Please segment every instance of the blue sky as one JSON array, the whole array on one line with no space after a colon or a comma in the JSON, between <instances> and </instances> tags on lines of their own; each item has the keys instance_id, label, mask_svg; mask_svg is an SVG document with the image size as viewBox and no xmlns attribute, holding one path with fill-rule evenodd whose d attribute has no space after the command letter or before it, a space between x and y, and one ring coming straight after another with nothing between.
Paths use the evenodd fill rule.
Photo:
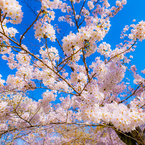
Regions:
<instances>
[{"instance_id":1,"label":"blue sky","mask_svg":"<svg viewBox=\"0 0 145 145\"><path fill-rule=\"evenodd\" d=\"M111 48L114 49L116 45L117 44L118 44L122 41L120 38L121 31L122 31L125 25L129 25L133 23L132 20L135 19L136 19L136 23L141 22L139 21L144 20L145 22L145 10L144 8L145 4L145 0L138 0L140 1L132 0L128 0L126 5L124 7L115 17L111 18L111 25L112 25L109 32L106 36L104 40L112 46ZM145 68L145 56L144 58L145 52L145 40L142 42L138 42L136 50L132 54L134 58L133 58L131 63L136 65L139 72ZM27 26L26 24L29 23L29 24L34 20L36 16L35 15L31 13L30 15L29 10L29 8L20 1L22 0L19 0L20 4L22 4L22 10L24 13L24 18L22 24L17 25L13 25L13 27L19 28L17 29L21 32L18 35L23 33ZM6 79L8 74L13 74L15 71L10 70L6 64L7 62L3 60L0 57L0 75L1 73L3 77L1 78ZM23 41L26 45L30 45L30 42L34 43L37 45L39 45L38 41L31 41L31 37L33 37L34 31L33 33L33 29L31 29L26 36L29 38ZM37 5L38 3L37 1L37 4L31 3L31 4L34 9L35 6L37 11L39 7L40 8L41 7ZM111 5L115 4L115 0L110 0L108 1L112 4ZM34 50L38 50L38 47L37 49ZM29 0L25 0L27 1Z\"/></svg>"}]
</instances>

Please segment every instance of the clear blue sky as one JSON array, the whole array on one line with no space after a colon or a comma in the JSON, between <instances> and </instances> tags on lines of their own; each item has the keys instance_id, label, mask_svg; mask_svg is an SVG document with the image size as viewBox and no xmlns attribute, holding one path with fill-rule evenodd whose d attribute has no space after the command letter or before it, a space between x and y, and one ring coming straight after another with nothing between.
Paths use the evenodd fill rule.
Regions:
<instances>
[{"instance_id":1,"label":"clear blue sky","mask_svg":"<svg viewBox=\"0 0 145 145\"><path fill-rule=\"evenodd\" d=\"M111 28L109 32L106 36L104 40L105 41L110 44L111 44L112 47L110 48L114 49L117 43L118 44L121 42L120 37L121 32L123 29L125 25L129 25L133 23L132 20L135 19L136 19L136 23L142 20L144 20L145 22L145 7L144 9L145 4L145 0L128 0L126 5L124 7L115 17L111 18ZM145 40L142 42L138 42L136 50L132 54L134 58L132 60L132 64L135 64L137 67L138 71L143 70L145 67L145 56L144 58L145 52ZM24 19L22 23L23 23L23 28L21 28L21 25L18 25L18 30L19 28L20 32L18 35L23 33L26 28L27 28L25 24L27 24L27 20L30 23L34 20L36 16L33 14L29 14L29 10L28 9L25 4L25 6L22 6L22 10L25 14L24 15ZM7 62L3 60L0 57L0 74L2 74L4 76L1 78L6 79L7 75L12 73L16 71L11 71L6 64ZM31 38L32 35L32 38L34 33L31 31L29 31L28 35L26 35L30 38L26 40L25 43L27 46L29 42L30 44ZM115 4L115 0L110 0L108 1L112 4L110 5ZM20 1L22 0L19 0L20 4L24 4ZM12 26L17 28L17 25L14 25ZM39 6L38 5L36 9L38 9ZM33 3L32 5L34 9L34 7ZM36 42L35 44L37 45Z\"/></svg>"}]
</instances>

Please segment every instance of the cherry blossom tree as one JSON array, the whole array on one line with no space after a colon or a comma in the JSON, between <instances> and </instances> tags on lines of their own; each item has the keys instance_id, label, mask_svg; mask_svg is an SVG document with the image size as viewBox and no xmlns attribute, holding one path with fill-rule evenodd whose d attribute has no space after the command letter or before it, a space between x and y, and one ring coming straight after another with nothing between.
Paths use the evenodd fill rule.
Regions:
<instances>
[{"instance_id":1,"label":"cherry blossom tree","mask_svg":"<svg viewBox=\"0 0 145 145\"><path fill-rule=\"evenodd\" d=\"M0 0L0 54L3 60L6 60L8 67L16 72L12 75L8 75L7 80L2 79L2 75L0 75L0 144L18 144L18 139L25 144L56 144L69 144L98 144L119 145L124 144L133 145L137 144L141 145L145 145L145 82L143 76L145 69L139 75L135 65L130 65L131 57L130 53L135 50L137 42L145 40L145 22L143 21L125 27L121 34L121 43L117 45L115 49L111 49L111 45L103 41L110 28L110 18L115 16L123 7L128 2L125 0L117 0L115 6L110 6L108 0L92 0L88 1L72 0L68 1L54 0L43 0L37 1L41 5L40 9L36 12L30 7L31 11L35 13L35 20L27 19L31 23L20 35L17 26L22 25L23 15L20 3L15 0ZM31 48L26 41L28 32L34 30L34 39L37 40L40 46L38 52ZM41 94L38 99L30 93L40 90ZM65 30L61 29L62 22L66 24L68 32L64 33ZM133 77L133 84L131 79L127 81L127 70ZM88 60L93 56L95 56L90 63ZM132 88L132 84L136 85L136 88Z\"/></svg>"}]
</instances>

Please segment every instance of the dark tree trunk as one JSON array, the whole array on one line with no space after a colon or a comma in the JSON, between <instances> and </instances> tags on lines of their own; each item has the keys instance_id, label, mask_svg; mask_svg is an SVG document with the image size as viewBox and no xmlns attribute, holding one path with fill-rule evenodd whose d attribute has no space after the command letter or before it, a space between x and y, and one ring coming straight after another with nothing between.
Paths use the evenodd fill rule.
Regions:
<instances>
[{"instance_id":1,"label":"dark tree trunk","mask_svg":"<svg viewBox=\"0 0 145 145\"><path fill-rule=\"evenodd\" d=\"M125 133L118 131L116 131L116 132L121 140L128 145L137 145L135 144L141 145L145 145L145 136L144 131L141 130L140 127L137 127L136 130L134 130L129 133Z\"/></svg>"}]
</instances>

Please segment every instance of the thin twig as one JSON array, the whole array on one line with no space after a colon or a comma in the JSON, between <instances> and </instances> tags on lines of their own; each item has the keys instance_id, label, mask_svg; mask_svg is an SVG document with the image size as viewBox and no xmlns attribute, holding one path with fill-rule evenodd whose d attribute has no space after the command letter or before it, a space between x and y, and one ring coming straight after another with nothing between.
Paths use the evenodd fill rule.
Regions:
<instances>
[{"instance_id":1,"label":"thin twig","mask_svg":"<svg viewBox=\"0 0 145 145\"><path fill-rule=\"evenodd\" d=\"M126 50L124 50L124 51L117 54L110 58L106 63L106 64L111 61L111 60L124 53L128 51L134 46L137 41L137 40Z\"/></svg>"},{"instance_id":2,"label":"thin twig","mask_svg":"<svg viewBox=\"0 0 145 145\"><path fill-rule=\"evenodd\" d=\"M33 22L26 30L20 38L20 46L22 42L22 40L24 36L28 31L34 24L38 19L40 14L43 12L40 10L36 18Z\"/></svg>"},{"instance_id":3,"label":"thin twig","mask_svg":"<svg viewBox=\"0 0 145 145\"><path fill-rule=\"evenodd\" d=\"M139 89L141 85L139 85L133 92L133 93L123 100L118 103L122 103L128 99L135 94L138 89Z\"/></svg>"}]
</instances>

